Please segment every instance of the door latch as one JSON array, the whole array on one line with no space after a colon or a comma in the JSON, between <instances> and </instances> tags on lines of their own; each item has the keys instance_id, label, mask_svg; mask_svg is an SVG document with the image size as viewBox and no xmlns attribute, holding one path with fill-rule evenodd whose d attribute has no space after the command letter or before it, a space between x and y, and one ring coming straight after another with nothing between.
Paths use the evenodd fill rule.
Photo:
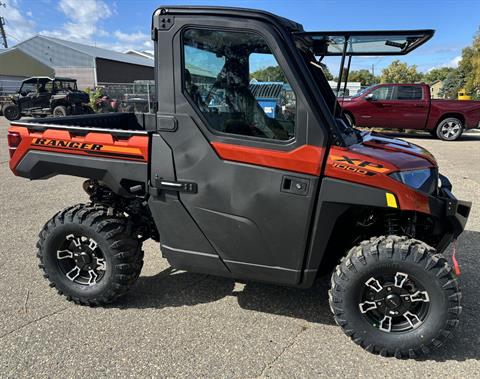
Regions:
<instances>
[{"instance_id":1,"label":"door latch","mask_svg":"<svg viewBox=\"0 0 480 379\"><path fill-rule=\"evenodd\" d=\"M291 176L283 176L281 190L282 192L286 192L304 196L308 194L309 186L309 180L307 179L299 178Z\"/></svg>"}]
</instances>

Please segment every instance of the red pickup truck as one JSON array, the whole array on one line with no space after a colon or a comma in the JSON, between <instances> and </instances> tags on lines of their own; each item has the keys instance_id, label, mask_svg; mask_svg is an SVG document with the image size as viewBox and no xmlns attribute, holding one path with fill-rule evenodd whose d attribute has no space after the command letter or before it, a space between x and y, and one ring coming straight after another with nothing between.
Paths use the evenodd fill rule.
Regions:
<instances>
[{"instance_id":1,"label":"red pickup truck","mask_svg":"<svg viewBox=\"0 0 480 379\"><path fill-rule=\"evenodd\" d=\"M352 125L363 127L376 127L398 129L410 129L427 130L434 136L446 141L452 141L458 139L465 130L479 127L480 115L480 101L468 101L431 99L429 86L425 84L378 84L366 88L353 96L340 100L346 116Z\"/></svg>"}]
</instances>

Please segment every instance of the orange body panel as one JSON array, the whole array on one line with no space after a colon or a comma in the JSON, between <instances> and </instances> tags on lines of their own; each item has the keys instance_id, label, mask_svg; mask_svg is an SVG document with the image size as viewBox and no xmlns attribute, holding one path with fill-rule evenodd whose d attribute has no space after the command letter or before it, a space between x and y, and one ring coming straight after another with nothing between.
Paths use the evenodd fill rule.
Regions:
<instances>
[{"instance_id":1,"label":"orange body panel","mask_svg":"<svg viewBox=\"0 0 480 379\"><path fill-rule=\"evenodd\" d=\"M9 129L9 131L19 133L22 139L9 163L10 169L14 172L19 162L29 150L37 150L68 154L83 155L93 157L102 157L116 159L139 161L147 162L149 158L148 155L148 136L132 136L125 138L115 138L110 133L92 132L83 136L79 136L67 130L48 129L43 132L36 131L32 131L25 127L12 125Z\"/></svg>"},{"instance_id":2,"label":"orange body panel","mask_svg":"<svg viewBox=\"0 0 480 379\"><path fill-rule=\"evenodd\" d=\"M374 159L370 156L354 153L349 148L332 147L329 154L325 171L325 176L383 189L394 194L398 201L399 208L403 210L411 210L429 214L430 210L428 196L416 191L394 179L387 175L392 172L398 171L398 167L385 161Z\"/></svg>"},{"instance_id":3,"label":"orange body panel","mask_svg":"<svg viewBox=\"0 0 480 379\"><path fill-rule=\"evenodd\" d=\"M309 145L304 145L291 151L282 151L251 147L239 145L229 144L218 142L211 142L212 146L220 158L225 160L245 163L267 167L276 168L299 173L314 175L318 176L321 170L324 153L324 149L320 147Z\"/></svg>"}]
</instances>

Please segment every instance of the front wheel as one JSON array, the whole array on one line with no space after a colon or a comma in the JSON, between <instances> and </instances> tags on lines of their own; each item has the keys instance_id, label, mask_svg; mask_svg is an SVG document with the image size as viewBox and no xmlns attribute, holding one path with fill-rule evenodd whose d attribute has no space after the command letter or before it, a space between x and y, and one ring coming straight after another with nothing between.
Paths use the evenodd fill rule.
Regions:
<instances>
[{"instance_id":1,"label":"front wheel","mask_svg":"<svg viewBox=\"0 0 480 379\"><path fill-rule=\"evenodd\" d=\"M333 273L329 294L330 306L334 314L335 320L352 340L371 353L400 358L405 357L416 357L427 354L433 349L442 345L458 324L458 317L461 311L460 302L461 295L455 275L445 259L432 248L421 241L395 236L384 236L365 241L352 249Z\"/></svg>"},{"instance_id":2,"label":"front wheel","mask_svg":"<svg viewBox=\"0 0 480 379\"><path fill-rule=\"evenodd\" d=\"M134 233L134 227L122 216L109 215L107 207L83 203L60 212L47 222L40 233L37 245L38 249L39 266L44 270L44 277L49 280L51 286L56 288L60 294L65 295L68 300L84 305L103 305L111 302L127 292L139 276L143 263L143 252L141 248L141 243Z\"/></svg>"},{"instance_id":3,"label":"front wheel","mask_svg":"<svg viewBox=\"0 0 480 379\"><path fill-rule=\"evenodd\" d=\"M450 117L441 121L438 125L436 129L436 134L439 139L446 141L453 141L458 139L462 134L464 130L463 122L457 118Z\"/></svg>"},{"instance_id":4,"label":"front wheel","mask_svg":"<svg viewBox=\"0 0 480 379\"><path fill-rule=\"evenodd\" d=\"M13 104L9 104L3 107L3 115L10 121L15 121L21 118L21 114L19 109L17 105Z\"/></svg>"}]
</instances>

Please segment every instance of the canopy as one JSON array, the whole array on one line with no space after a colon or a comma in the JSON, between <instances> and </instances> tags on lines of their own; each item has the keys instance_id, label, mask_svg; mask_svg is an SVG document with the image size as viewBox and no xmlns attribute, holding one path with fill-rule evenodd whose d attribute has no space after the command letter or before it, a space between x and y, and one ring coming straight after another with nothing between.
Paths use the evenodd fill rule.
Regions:
<instances>
[{"instance_id":1,"label":"canopy","mask_svg":"<svg viewBox=\"0 0 480 379\"><path fill-rule=\"evenodd\" d=\"M297 40L302 42L307 47L317 56L342 56L344 52L346 56L373 56L404 55L409 53L430 39L434 35L434 30L428 29L422 30L405 30L383 31L344 31L326 32L322 31L316 32L303 32L295 33Z\"/></svg>"}]
</instances>

